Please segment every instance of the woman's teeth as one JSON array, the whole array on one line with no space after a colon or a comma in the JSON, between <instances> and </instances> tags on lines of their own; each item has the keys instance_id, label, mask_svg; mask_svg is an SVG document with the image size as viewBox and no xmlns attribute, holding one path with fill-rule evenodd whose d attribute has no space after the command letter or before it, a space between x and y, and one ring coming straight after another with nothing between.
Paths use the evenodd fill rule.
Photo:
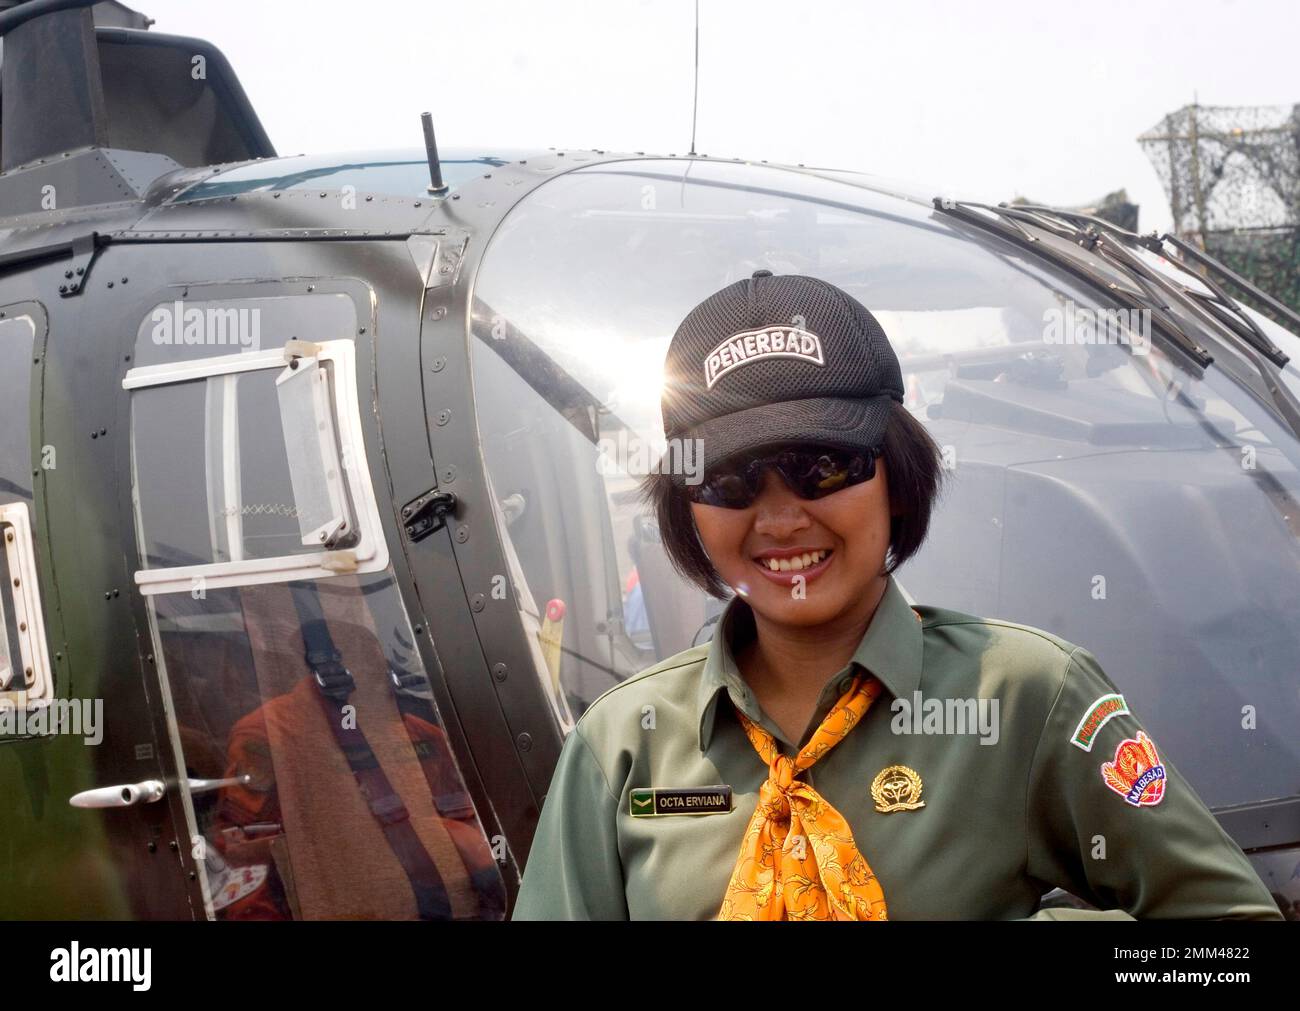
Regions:
<instances>
[{"instance_id":1,"label":"woman's teeth","mask_svg":"<svg viewBox=\"0 0 1300 1011\"><path fill-rule=\"evenodd\" d=\"M787 558L778 559L774 558L761 559L760 563L766 566L770 571L789 571L803 569L817 564L829 555L830 551L823 549L817 551Z\"/></svg>"}]
</instances>

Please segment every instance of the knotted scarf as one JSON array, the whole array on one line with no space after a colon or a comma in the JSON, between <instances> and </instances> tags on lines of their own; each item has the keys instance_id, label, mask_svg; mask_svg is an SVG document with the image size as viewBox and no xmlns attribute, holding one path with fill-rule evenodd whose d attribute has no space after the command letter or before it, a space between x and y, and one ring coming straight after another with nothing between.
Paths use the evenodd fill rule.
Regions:
<instances>
[{"instance_id":1,"label":"knotted scarf","mask_svg":"<svg viewBox=\"0 0 1300 1011\"><path fill-rule=\"evenodd\" d=\"M794 759L781 754L772 735L737 710L737 714L751 742L770 771L760 790L759 801L745 832L738 857L718 916L719 920L887 920L887 907L881 886L855 844L850 827L842 815L808 784L794 779L844 739L883 690L879 679L859 673Z\"/></svg>"}]
</instances>

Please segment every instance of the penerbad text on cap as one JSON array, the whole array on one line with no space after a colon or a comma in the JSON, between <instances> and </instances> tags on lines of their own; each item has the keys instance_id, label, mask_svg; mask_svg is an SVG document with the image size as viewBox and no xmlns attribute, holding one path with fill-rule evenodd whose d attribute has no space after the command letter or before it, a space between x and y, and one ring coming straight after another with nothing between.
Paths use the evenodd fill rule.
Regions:
<instances>
[{"instance_id":1,"label":"penerbad text on cap","mask_svg":"<svg viewBox=\"0 0 1300 1011\"><path fill-rule=\"evenodd\" d=\"M710 351L705 360L706 387L711 389L722 376L741 366L760 360L779 357L798 358L821 366L825 364L820 338L815 334L797 327L770 326L733 334Z\"/></svg>"}]
</instances>

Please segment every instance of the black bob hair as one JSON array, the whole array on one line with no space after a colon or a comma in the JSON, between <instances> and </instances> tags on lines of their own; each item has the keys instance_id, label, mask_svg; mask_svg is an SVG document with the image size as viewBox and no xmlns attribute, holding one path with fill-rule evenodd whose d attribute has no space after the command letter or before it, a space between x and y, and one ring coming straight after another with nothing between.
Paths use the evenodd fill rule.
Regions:
<instances>
[{"instance_id":1,"label":"black bob hair","mask_svg":"<svg viewBox=\"0 0 1300 1011\"><path fill-rule=\"evenodd\" d=\"M919 549L927 534L932 510L940 493L943 477L942 452L923 425L900 403L894 402L887 422L881 457L885 464L891 508L890 541L884 574L892 573ZM684 577L716 598L726 598L732 592L711 562L700 539L686 492L675 485L667 473L651 473L642 481L639 498L653 509L670 564Z\"/></svg>"}]
</instances>

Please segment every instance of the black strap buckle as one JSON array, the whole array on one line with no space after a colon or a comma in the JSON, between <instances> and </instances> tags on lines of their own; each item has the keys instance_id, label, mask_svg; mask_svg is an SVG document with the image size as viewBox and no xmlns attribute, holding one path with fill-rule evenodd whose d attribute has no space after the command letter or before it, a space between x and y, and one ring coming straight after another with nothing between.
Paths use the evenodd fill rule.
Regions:
<instances>
[{"instance_id":1,"label":"black strap buckle","mask_svg":"<svg viewBox=\"0 0 1300 1011\"><path fill-rule=\"evenodd\" d=\"M399 669L395 667L389 667L390 678L397 689L401 691L420 691L426 687L426 679L422 673L411 672Z\"/></svg>"},{"instance_id":2,"label":"black strap buckle","mask_svg":"<svg viewBox=\"0 0 1300 1011\"><path fill-rule=\"evenodd\" d=\"M409 812L399 797L392 792L386 795L369 801L369 805L372 813L381 824L386 827L400 822L409 819Z\"/></svg>"},{"instance_id":3,"label":"black strap buckle","mask_svg":"<svg viewBox=\"0 0 1300 1011\"><path fill-rule=\"evenodd\" d=\"M342 704L355 689L355 681L350 671L343 665L341 655L336 651L326 653L307 651L306 661L323 693L332 700Z\"/></svg>"}]
</instances>

